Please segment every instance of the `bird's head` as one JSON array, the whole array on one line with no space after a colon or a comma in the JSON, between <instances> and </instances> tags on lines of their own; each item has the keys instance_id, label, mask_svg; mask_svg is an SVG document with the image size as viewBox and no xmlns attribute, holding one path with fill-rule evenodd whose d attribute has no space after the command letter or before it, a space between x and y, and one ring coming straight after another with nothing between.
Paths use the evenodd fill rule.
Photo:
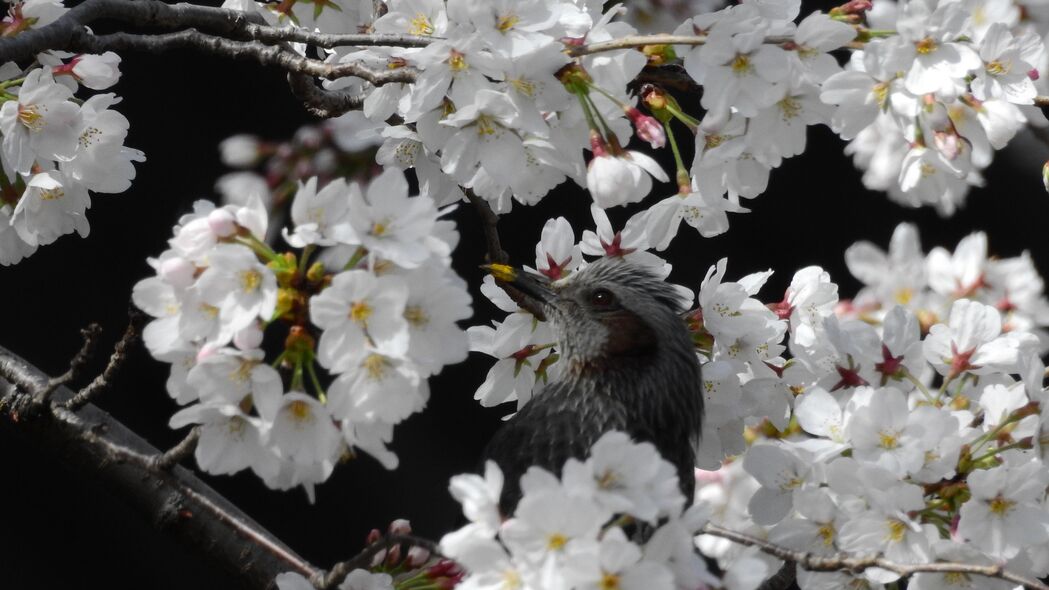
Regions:
<instances>
[{"instance_id":1,"label":"bird's head","mask_svg":"<svg viewBox=\"0 0 1049 590\"><path fill-rule=\"evenodd\" d=\"M607 257L598 260L565 278L551 282L542 277L525 273L505 265L491 265L487 267L497 280L514 288L537 303L552 324L558 337L561 352L570 372L584 373L594 370L600 371L651 363L659 352L694 356L681 314L684 310L681 296L676 289L646 268L617 258Z\"/></svg>"}]
</instances>

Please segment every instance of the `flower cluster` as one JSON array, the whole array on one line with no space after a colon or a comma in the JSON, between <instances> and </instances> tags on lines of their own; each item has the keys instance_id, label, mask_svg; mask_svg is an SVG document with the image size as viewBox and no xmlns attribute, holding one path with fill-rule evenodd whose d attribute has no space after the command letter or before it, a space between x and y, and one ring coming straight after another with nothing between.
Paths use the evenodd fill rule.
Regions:
<instances>
[{"instance_id":1,"label":"flower cluster","mask_svg":"<svg viewBox=\"0 0 1049 590\"><path fill-rule=\"evenodd\" d=\"M847 149L864 173L863 182L868 188L887 191L891 199L909 206L931 205L948 215L961 205L970 186L983 184L980 172L1029 119L1044 124L1044 118L1032 105L1037 92L1036 81L1047 64L1043 33L1031 20L1021 19L1023 3L995 0L980 6L978 13L964 2L924 2L878 3L867 19L875 30L863 49L852 54L847 69L826 79L820 96L824 102L834 105L833 126L843 139L852 140Z\"/></svg>"},{"instance_id":2,"label":"flower cluster","mask_svg":"<svg viewBox=\"0 0 1049 590\"><path fill-rule=\"evenodd\" d=\"M656 181L670 180L660 164L643 152L624 148L633 132L655 149L671 142L677 161L679 194L661 204L655 223L664 227L663 242L670 242L679 221L746 210L737 201L763 192L770 168L803 150L806 125L829 122L829 111L817 101L820 82L840 68L827 52L841 47L857 36L854 27L818 12L795 26L800 6L795 2L750 3L687 20L682 29L710 35L702 48L651 46L642 51L626 48L570 58L567 49L619 39L638 33L634 27L615 18L626 12L620 5L603 14L598 3L535 0L496 3L467 0L392 0L381 17L339 3L339 19L357 18L356 26L379 33L430 36L435 40L424 48L370 48L332 51L328 60L385 69L415 68L419 73L415 83L374 86L354 77L329 83L329 88L362 92L364 115L378 122L397 114L401 124L382 130L385 141L379 161L385 165L415 168L423 192L443 203L461 198L460 185L489 200L497 212L509 212L513 201L532 205L568 177L588 189L601 208L643 201ZM656 116L642 114L626 86L648 65L660 65L673 60L684 51L686 69L700 84L712 83L701 104L708 112L702 126L662 89L653 86L643 102ZM696 161L686 170L670 125L677 119L696 136ZM307 26L291 5L257 5L256 9L273 22ZM320 16L312 27L326 31ZM244 8L243 2L226 2L227 6ZM593 153L589 163L583 158L586 148ZM789 41L766 42L766 36ZM704 236L718 233L705 227Z\"/></svg>"},{"instance_id":3,"label":"flower cluster","mask_svg":"<svg viewBox=\"0 0 1049 590\"><path fill-rule=\"evenodd\" d=\"M535 466L521 476L522 497L513 515L504 520L498 508L504 475L492 461L486 465L485 475L461 475L452 478L450 491L461 504L470 524L445 536L441 542L442 552L460 562L467 574L460 587L475 590L505 588L561 589L618 588L625 590L667 590L702 587L715 581L702 558L693 551L693 536L707 521L706 506L694 505L685 510L685 498L680 492L675 468L661 457L650 443L635 443L626 433L612 431L600 437L585 462L569 458L560 477ZM634 539L624 531L623 520L613 520L614 514L633 518ZM635 534L638 526L651 528L646 535Z\"/></svg>"},{"instance_id":4,"label":"flower cluster","mask_svg":"<svg viewBox=\"0 0 1049 590\"><path fill-rule=\"evenodd\" d=\"M1049 472L1044 461L1047 392L1043 386L1045 367L1040 358L1049 317L1043 283L1027 255L1001 259L988 257L986 236L978 232L964 239L953 253L939 247L924 255L913 226L899 225L887 253L864 241L845 252L849 269L865 286L853 300L841 300L829 275L817 266L798 270L779 302L765 303L756 298L771 270L728 281L725 259L710 269L698 292L698 307L686 316L703 367L705 415L697 462L697 503L712 506L714 523L762 537L789 548L819 554L880 554L900 564L954 561L1007 564L1008 569L1036 578L1049 574L1049 519L1046 502ZM527 312L517 310L496 328L471 328L472 346L501 358L477 393L483 404L515 399L522 405L542 386L542 378L558 372L557 347L544 323L526 320ZM540 272L556 277L579 265L588 240L577 246L564 220L549 223L540 244ZM697 546L728 572L742 567L772 575L781 564L717 538L701 535ZM854 583L880 589L899 575L874 568L855 578L851 574L797 572L802 589L840 588ZM921 574L910 583L917 588L942 588L943 574ZM626 231L598 239L604 245L644 243Z\"/></svg>"},{"instance_id":5,"label":"flower cluster","mask_svg":"<svg viewBox=\"0 0 1049 590\"><path fill-rule=\"evenodd\" d=\"M153 357L172 365L167 391L184 408L172 417L171 426L202 425L196 457L201 469L218 475L250 468L270 486L283 489L302 484L312 496L313 484L328 479L336 461L354 447L369 453L388 468L396 467L397 457L386 448L395 425L424 407L429 397L426 378L466 356L466 335L455 323L470 316L470 300L463 283L448 267L458 234L428 197L409 197L407 181L398 170L386 170L365 188L337 179L320 188L315 178L300 186L290 209L294 230L283 229L286 242L302 252L277 253L263 241L267 231L267 210L257 194L244 205L215 206L202 200L177 224L168 250L150 261L158 274L135 285L134 303L157 319L145 327L144 340ZM278 358L268 365L262 345L267 332L285 338Z\"/></svg>"},{"instance_id":6,"label":"flower cluster","mask_svg":"<svg viewBox=\"0 0 1049 590\"><path fill-rule=\"evenodd\" d=\"M98 193L119 193L128 190L136 172L132 163L145 161L143 152L123 146L130 125L125 117L111 108L121 100L113 93L94 94L84 101L73 97L81 85L94 91L109 88L119 80L119 56L109 51L101 55L74 55L62 52L46 52L38 55L39 66L23 72L14 61L0 64L0 207L0 265L11 265L34 253L39 246L50 244L63 235L74 232L87 237L90 228L85 214L91 203L90 191ZM28 0L11 6L7 15L0 23L0 34L7 36L49 24L67 10L57 2Z\"/></svg>"}]
</instances>

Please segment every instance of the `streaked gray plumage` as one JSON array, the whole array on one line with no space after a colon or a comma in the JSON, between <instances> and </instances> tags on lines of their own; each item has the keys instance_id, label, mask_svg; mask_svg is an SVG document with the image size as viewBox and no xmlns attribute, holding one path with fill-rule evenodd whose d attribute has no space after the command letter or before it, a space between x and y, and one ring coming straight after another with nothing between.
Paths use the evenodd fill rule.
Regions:
<instances>
[{"instance_id":1,"label":"streaked gray plumage","mask_svg":"<svg viewBox=\"0 0 1049 590\"><path fill-rule=\"evenodd\" d=\"M619 430L629 433L635 440L652 442L663 456L676 465L682 491L690 502L694 491L695 446L699 439L703 407L702 383L698 360L681 314L681 297L675 289L645 268L612 257L600 259L563 280L549 284L519 273L508 284L538 301L556 331L564 370L559 379L547 385L499 430L485 450L485 458L494 460L506 474L501 504L504 514L511 514L521 495L518 478L533 464L558 474L568 457L585 458L594 442L606 431Z\"/></svg>"}]
</instances>

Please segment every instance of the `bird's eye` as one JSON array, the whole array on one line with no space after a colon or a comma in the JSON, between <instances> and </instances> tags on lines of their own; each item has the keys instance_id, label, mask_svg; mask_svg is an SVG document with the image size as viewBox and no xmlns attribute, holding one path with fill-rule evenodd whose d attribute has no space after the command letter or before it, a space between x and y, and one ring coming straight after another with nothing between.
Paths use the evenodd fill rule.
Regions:
<instances>
[{"instance_id":1,"label":"bird's eye","mask_svg":"<svg viewBox=\"0 0 1049 590\"><path fill-rule=\"evenodd\" d=\"M597 289L591 293L590 299L592 304L598 307L609 307L615 303L615 297L611 292L605 289Z\"/></svg>"}]
</instances>

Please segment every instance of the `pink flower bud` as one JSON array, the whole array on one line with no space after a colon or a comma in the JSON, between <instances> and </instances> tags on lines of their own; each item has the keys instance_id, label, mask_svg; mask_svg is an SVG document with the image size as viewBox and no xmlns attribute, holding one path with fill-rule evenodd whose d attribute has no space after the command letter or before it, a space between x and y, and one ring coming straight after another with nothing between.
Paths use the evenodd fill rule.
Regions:
<instances>
[{"instance_id":1,"label":"pink flower bud","mask_svg":"<svg viewBox=\"0 0 1049 590\"><path fill-rule=\"evenodd\" d=\"M237 227L235 217L231 212L223 208L213 210L207 217L208 226L217 237L222 238L233 236L237 231Z\"/></svg>"},{"instance_id":2,"label":"pink flower bud","mask_svg":"<svg viewBox=\"0 0 1049 590\"><path fill-rule=\"evenodd\" d=\"M665 145L666 139L663 127L655 118L642 113L636 108L631 107L625 110L627 114L635 126L638 137L650 144L652 148L660 148Z\"/></svg>"},{"instance_id":3,"label":"pink flower bud","mask_svg":"<svg viewBox=\"0 0 1049 590\"><path fill-rule=\"evenodd\" d=\"M390 566L395 566L400 563L402 558L402 554L401 545L395 545L390 548L388 555L386 559L386 564Z\"/></svg>"},{"instance_id":4,"label":"pink flower bud","mask_svg":"<svg viewBox=\"0 0 1049 590\"><path fill-rule=\"evenodd\" d=\"M408 550L407 561L408 567L414 569L419 567L426 563L429 560L431 555L430 551L422 547L414 546Z\"/></svg>"},{"instance_id":5,"label":"pink flower bud","mask_svg":"<svg viewBox=\"0 0 1049 590\"><path fill-rule=\"evenodd\" d=\"M388 530L392 535L407 535L411 534L412 530L410 523L407 519L396 519L390 523Z\"/></svg>"},{"instance_id":6,"label":"pink flower bud","mask_svg":"<svg viewBox=\"0 0 1049 590\"><path fill-rule=\"evenodd\" d=\"M187 288L193 284L196 270L195 266L187 260L178 256L164 259L160 264L158 274L163 281L177 288Z\"/></svg>"},{"instance_id":7,"label":"pink flower bud","mask_svg":"<svg viewBox=\"0 0 1049 590\"><path fill-rule=\"evenodd\" d=\"M1027 75L1032 81L1036 81L1040 78L1040 74L1038 70L1036 68L1032 68L1027 74Z\"/></svg>"},{"instance_id":8,"label":"pink flower bud","mask_svg":"<svg viewBox=\"0 0 1049 590\"><path fill-rule=\"evenodd\" d=\"M375 543L380 540L382 536L379 530L373 528L368 534L366 538L366 544L370 545Z\"/></svg>"}]
</instances>

